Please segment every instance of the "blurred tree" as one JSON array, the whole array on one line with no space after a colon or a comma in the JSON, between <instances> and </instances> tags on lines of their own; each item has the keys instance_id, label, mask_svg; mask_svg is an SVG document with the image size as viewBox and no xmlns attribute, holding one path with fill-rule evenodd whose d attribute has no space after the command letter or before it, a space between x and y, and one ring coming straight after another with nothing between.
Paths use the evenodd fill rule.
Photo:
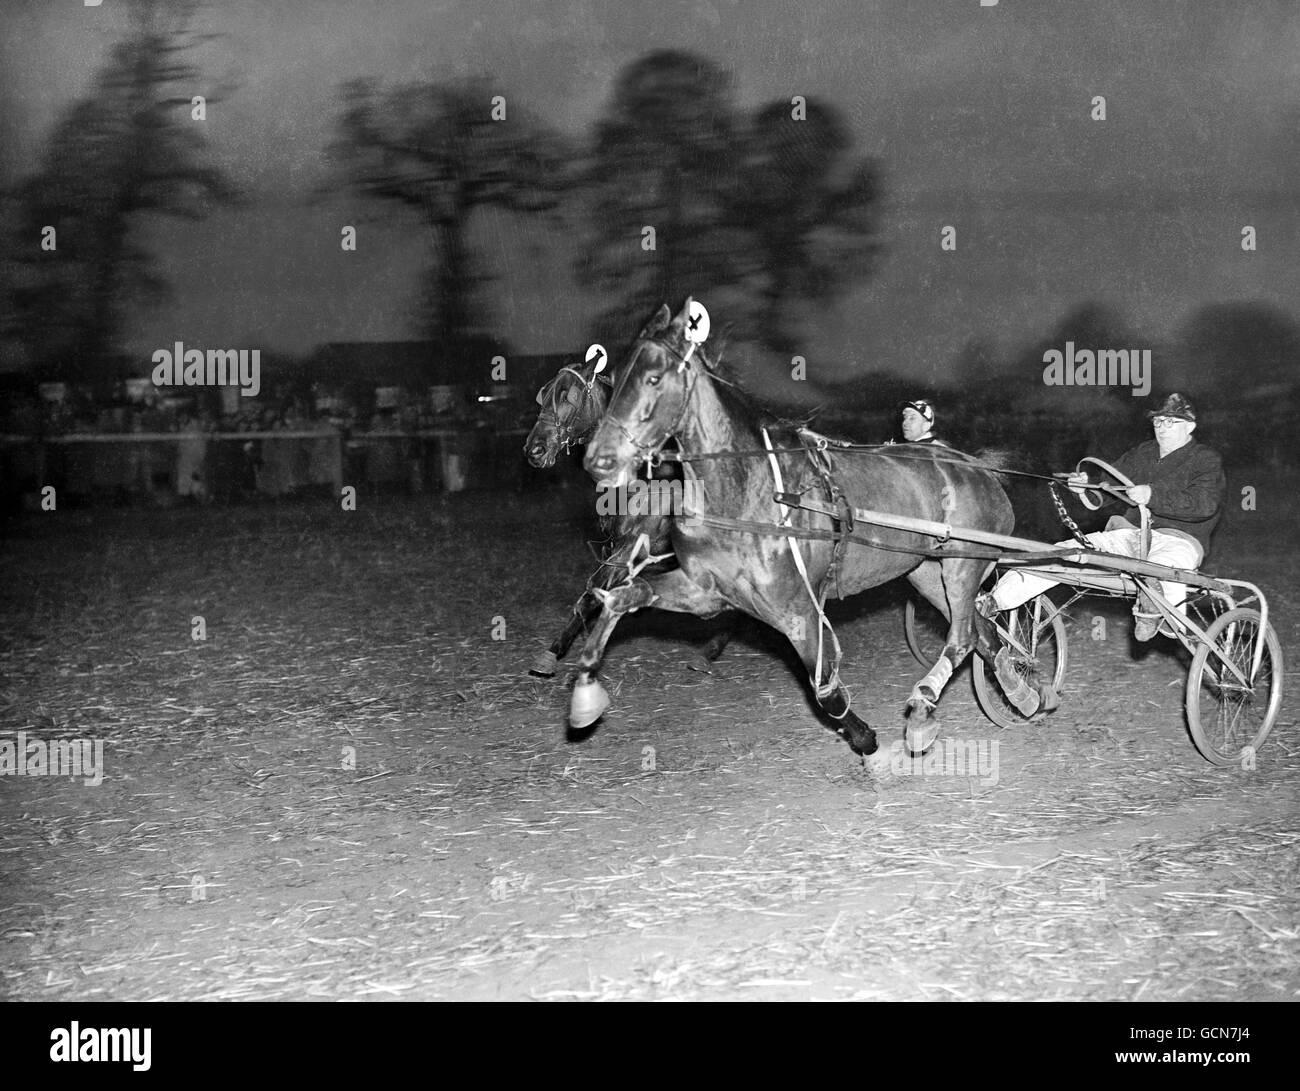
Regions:
<instances>
[{"instance_id":1,"label":"blurred tree","mask_svg":"<svg viewBox=\"0 0 1300 1091\"><path fill-rule=\"evenodd\" d=\"M1009 402L1043 411L1064 412L1072 406L1072 414L1081 420L1085 417L1108 421L1118 413L1135 412L1138 408L1132 385L1066 385L1046 388L1044 378L1044 355L1051 349L1065 354L1067 342L1073 342L1076 352L1086 349L1094 353L1100 349L1153 350L1153 371L1158 370L1154 342L1136 333L1121 313L1111 305L1091 299L1077 305L1063 316L1049 332L1015 355L1008 376Z\"/></svg>"},{"instance_id":2,"label":"blurred tree","mask_svg":"<svg viewBox=\"0 0 1300 1091\"><path fill-rule=\"evenodd\" d=\"M1197 309L1179 331L1177 341L1186 383L1191 389L1204 394L1241 393L1276 384L1293 384L1300 379L1300 327L1293 318L1276 307L1258 302L1234 302L1205 305Z\"/></svg>"},{"instance_id":3,"label":"blurred tree","mask_svg":"<svg viewBox=\"0 0 1300 1091\"><path fill-rule=\"evenodd\" d=\"M133 302L157 303L169 289L157 272L154 257L140 246L135 234L140 217L152 214L201 219L217 204L237 202L239 193L223 171L209 163L201 123L191 120L192 95L203 93L198 70L183 54L211 36L190 34L187 27L196 4L179 0L130 0L130 32L112 51L88 95L65 110L52 132L39 170L15 187L20 245L11 252L9 326L34 364L57 362L65 373L88 378L119 346L128 309ZM56 229L57 249L41 249L42 232L48 225ZM208 106L220 100L227 87L205 94Z\"/></svg>"},{"instance_id":4,"label":"blurred tree","mask_svg":"<svg viewBox=\"0 0 1300 1091\"><path fill-rule=\"evenodd\" d=\"M756 245L741 252L750 258L744 274L758 289L759 312L754 316L763 342L774 351L791 352L797 347L799 304L829 305L871 271L879 249L876 222L880 189L879 172L873 161L853 155L851 134L840 112L828 103L809 98L798 107L783 99L757 109L742 140L742 164L730 208L735 224L750 233Z\"/></svg>"},{"instance_id":5,"label":"blurred tree","mask_svg":"<svg viewBox=\"0 0 1300 1091\"><path fill-rule=\"evenodd\" d=\"M578 281L614 297L597 324L597 336L620 342L663 301L678 306L688 293L712 299L717 291L736 284L740 278L737 260L747 244L746 232L735 223L729 208L737 166L736 118L727 74L710 60L683 50L654 50L622 70L607 106L595 125L593 139L579 183L580 204L579 249L575 270ZM653 249L649 248L647 228L653 229Z\"/></svg>"},{"instance_id":6,"label":"blurred tree","mask_svg":"<svg viewBox=\"0 0 1300 1091\"><path fill-rule=\"evenodd\" d=\"M493 120L493 101L500 89L485 76L454 82L412 84L381 93L372 79L351 80L342 90L343 102L329 154L340 167L349 186L357 193L400 203L413 209L431 232L436 257L426 275L419 333L454 349L464 348L473 336L485 334L488 320L480 289L489 277L479 269L466 236L472 212L489 205L524 214L555 210L566 185L566 159L563 141L506 98L504 120Z\"/></svg>"},{"instance_id":7,"label":"blurred tree","mask_svg":"<svg viewBox=\"0 0 1300 1091\"><path fill-rule=\"evenodd\" d=\"M1191 394L1201 415L1200 438L1214 444L1231 464L1255 466L1266 464L1279 468L1296 463L1290 437L1292 423L1300 406L1300 327L1290 315L1268 303L1242 302L1208 304L1197 309L1175 336L1179 386Z\"/></svg>"},{"instance_id":8,"label":"blurred tree","mask_svg":"<svg viewBox=\"0 0 1300 1091\"><path fill-rule=\"evenodd\" d=\"M1001 385L1003 365L996 342L988 334L976 333L967 337L962 346L953 367L953 372L964 391L982 390L995 384Z\"/></svg>"}]
</instances>

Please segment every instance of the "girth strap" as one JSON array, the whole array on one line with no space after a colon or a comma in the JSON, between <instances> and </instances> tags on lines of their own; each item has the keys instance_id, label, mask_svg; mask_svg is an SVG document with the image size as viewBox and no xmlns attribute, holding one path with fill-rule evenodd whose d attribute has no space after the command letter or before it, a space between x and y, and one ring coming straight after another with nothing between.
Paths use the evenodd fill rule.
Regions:
<instances>
[{"instance_id":1,"label":"girth strap","mask_svg":"<svg viewBox=\"0 0 1300 1091\"><path fill-rule=\"evenodd\" d=\"M834 587L835 598L842 598L839 577L842 561L848 545L847 535L854 531L853 505L848 501L833 475L833 469L827 450L830 441L825 437L803 427L797 432L810 463L822 482L829 501L836 507L838 515L833 520L833 528L842 532L840 537L836 538L831 560L819 589L820 598L824 602L829 588Z\"/></svg>"},{"instance_id":2,"label":"girth strap","mask_svg":"<svg viewBox=\"0 0 1300 1091\"><path fill-rule=\"evenodd\" d=\"M787 535L787 541L794 563L809 595L816 615L818 627L815 667L812 682L819 702L841 688L839 681L839 666L842 660L842 651L836 635L824 612L826 589L825 579L817 592L813 589L802 553L795 536ZM769 434L764 427L761 432L772 470L776 491L774 495L780 496L785 488L779 462L774 452ZM829 633L833 654L827 678L822 682L824 659L824 636ZM790 507L779 502L780 509L779 524L781 529L790 530ZM844 708L840 716L847 714L850 698L846 689L844 695Z\"/></svg>"}]
</instances>

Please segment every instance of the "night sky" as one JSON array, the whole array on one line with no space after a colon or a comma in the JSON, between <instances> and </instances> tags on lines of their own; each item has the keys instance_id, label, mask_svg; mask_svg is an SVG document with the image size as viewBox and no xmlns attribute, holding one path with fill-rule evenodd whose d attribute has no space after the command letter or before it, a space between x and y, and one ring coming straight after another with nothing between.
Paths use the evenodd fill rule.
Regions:
<instances>
[{"instance_id":1,"label":"night sky","mask_svg":"<svg viewBox=\"0 0 1300 1091\"><path fill-rule=\"evenodd\" d=\"M1257 299L1294 311L1300 292L1296 182L1300 158L1300 18L1295 3L1085 1L1073 3L847 0L792 4L763 0L597 4L559 0L385 0L212 0L197 15L196 28L225 34L194 54L209 76L238 75L238 90L208 112L213 155L256 199L253 207L217 214L204 223L158 221L145 234L177 292L172 304L136 319L128 347L142 356L173 341L305 351L321 341L409 338L416 274L426 258L419 232L396 209L341 199L310 205L311 190L323 180L340 82L362 75L393 83L487 72L508 98L577 137L597 115L621 67L654 47L693 48L732 70L740 107L794 95L824 96L846 113L862 151L880 159L888 192L880 272L845 296L808 346L810 365L823 380L880 367L942 381L962 343L978 335L1009 351L1046 331L1070 308L1092 298L1113 304L1140 332L1167 337L1199 303ZM125 22L121 4L3 0L0 20L0 183L32 169L59 110L84 92ZM537 223L486 212L474 224L484 255L501 278L494 294L500 332L521 352L582 348L585 325L601 304L573 283L565 235ZM339 227L362 224L359 253L339 250ZM1259 231L1259 252L1242 253L1239 230L1248 223ZM956 254L938 248L943 224L959 229ZM1089 120L1092 95L1106 96L1108 121Z\"/></svg>"}]
</instances>

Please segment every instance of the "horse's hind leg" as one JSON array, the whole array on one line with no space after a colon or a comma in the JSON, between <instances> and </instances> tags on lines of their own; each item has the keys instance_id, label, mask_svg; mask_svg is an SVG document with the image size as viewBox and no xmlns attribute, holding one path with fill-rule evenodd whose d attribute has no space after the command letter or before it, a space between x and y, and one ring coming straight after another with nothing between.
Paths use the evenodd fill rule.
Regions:
<instances>
[{"instance_id":1,"label":"horse's hind leg","mask_svg":"<svg viewBox=\"0 0 1300 1091\"><path fill-rule=\"evenodd\" d=\"M949 628L944 648L925 676L916 683L907 701L905 737L909 751L914 754L925 753L937 739L942 724L935 711L944 688L951 677L969 655L976 640L973 627L975 597L988 565L983 561L953 559L944 561L926 560L909 574L908 579L919 592L949 619Z\"/></svg>"}]
</instances>

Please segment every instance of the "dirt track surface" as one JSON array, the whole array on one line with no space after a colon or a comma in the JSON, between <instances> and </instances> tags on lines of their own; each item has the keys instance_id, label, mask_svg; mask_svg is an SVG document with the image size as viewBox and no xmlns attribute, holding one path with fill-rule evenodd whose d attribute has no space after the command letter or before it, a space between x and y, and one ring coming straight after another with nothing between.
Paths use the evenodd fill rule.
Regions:
<instances>
[{"instance_id":1,"label":"dirt track surface","mask_svg":"<svg viewBox=\"0 0 1300 1091\"><path fill-rule=\"evenodd\" d=\"M1190 999L1283 1000L1300 993L1300 753L1294 685L1255 772L1210 767L1191 745L1181 717L1187 659L1165 643L1137 650L1122 611L1107 608L1109 639L1090 640L1093 610L1071 620L1071 664L1061 711L1018 730L999 731L979 713L965 669L952 680L941 707L946 735L990 762L979 769L876 777L812 713L795 661L759 626L746 629L709 676L683 669L704 624L638 615L616 633L604 674L615 704L589 738L566 739L564 674L549 682L525 676L532 654L559 624L590 566L557 494L394 503L353 514L307 505L213 511L71 513L23 519L1 550L0 729L40 740L86 738L104 741L104 782L25 776L0 778L0 994L13 999ZM902 643L900 592L887 591L836 610L854 702L890 746L901 734L900 705L920 671ZM1283 648L1294 662L1300 608L1284 543L1234 523L1220 537L1215 570L1256 580L1268 590ZM190 639L194 616L206 624L206 641Z\"/></svg>"}]
</instances>

